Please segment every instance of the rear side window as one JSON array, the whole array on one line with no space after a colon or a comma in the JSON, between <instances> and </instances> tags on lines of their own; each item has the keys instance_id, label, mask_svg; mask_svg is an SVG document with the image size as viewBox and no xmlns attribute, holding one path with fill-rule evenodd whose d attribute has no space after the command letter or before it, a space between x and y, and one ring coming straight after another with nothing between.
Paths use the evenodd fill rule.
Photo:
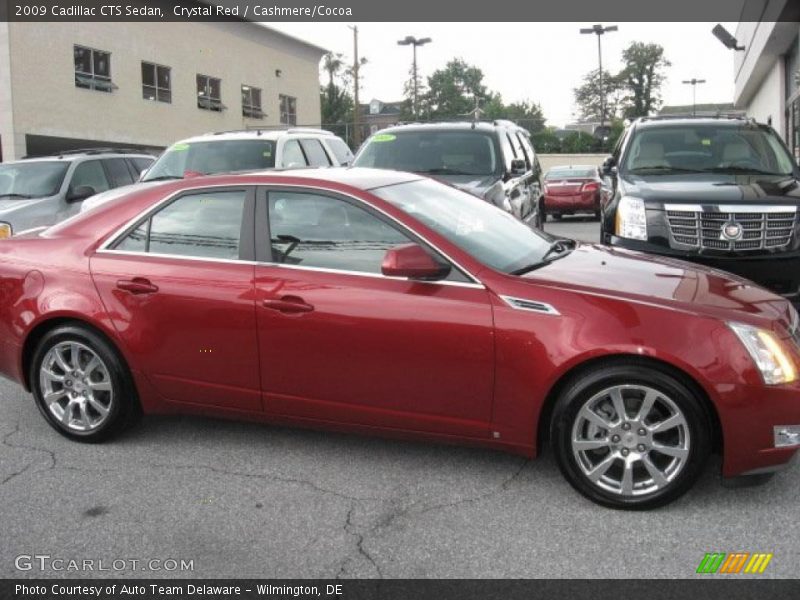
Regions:
<instances>
[{"instance_id":1,"label":"rear side window","mask_svg":"<svg viewBox=\"0 0 800 600\"><path fill-rule=\"evenodd\" d=\"M332 151L337 161L341 165L349 165L353 159L353 153L344 141L336 137L326 138L327 144Z\"/></svg>"},{"instance_id":2,"label":"rear side window","mask_svg":"<svg viewBox=\"0 0 800 600\"><path fill-rule=\"evenodd\" d=\"M306 160L299 143L296 139L285 140L283 148L283 155L281 161L281 166L285 168L294 168L307 166Z\"/></svg>"},{"instance_id":3,"label":"rear side window","mask_svg":"<svg viewBox=\"0 0 800 600\"><path fill-rule=\"evenodd\" d=\"M242 221L246 196L246 190L194 193L182 196L170 203L139 225L116 245L114 249L168 255L223 259L238 259Z\"/></svg>"},{"instance_id":4,"label":"rear side window","mask_svg":"<svg viewBox=\"0 0 800 600\"><path fill-rule=\"evenodd\" d=\"M308 160L310 166L317 167L326 167L331 165L330 160L325 151L320 141L316 139L305 139L299 141L302 147Z\"/></svg>"},{"instance_id":5,"label":"rear side window","mask_svg":"<svg viewBox=\"0 0 800 600\"><path fill-rule=\"evenodd\" d=\"M111 187L118 187L133 183L133 178L126 163L125 159L121 158L115 158L113 159L107 159L104 161L110 178Z\"/></svg>"},{"instance_id":6,"label":"rear side window","mask_svg":"<svg viewBox=\"0 0 800 600\"><path fill-rule=\"evenodd\" d=\"M109 182L100 160L90 160L83 162L77 166L73 174L70 186L73 191L80 187L91 187L96 194L110 189Z\"/></svg>"}]
</instances>

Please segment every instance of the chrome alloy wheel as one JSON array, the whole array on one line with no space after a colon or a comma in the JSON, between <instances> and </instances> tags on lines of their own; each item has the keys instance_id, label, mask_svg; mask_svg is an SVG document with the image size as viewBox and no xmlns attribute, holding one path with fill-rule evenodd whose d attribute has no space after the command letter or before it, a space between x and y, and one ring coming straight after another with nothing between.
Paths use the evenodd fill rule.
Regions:
<instances>
[{"instance_id":1,"label":"chrome alloy wheel","mask_svg":"<svg viewBox=\"0 0 800 600\"><path fill-rule=\"evenodd\" d=\"M574 422L570 438L573 455L585 477L594 485L604 490L626 497L641 496L662 489L675 479L687 463L691 443L689 427L684 415L675 402L662 392L644 385L616 385L605 389L594 395L581 407Z\"/></svg>"},{"instance_id":2,"label":"chrome alloy wheel","mask_svg":"<svg viewBox=\"0 0 800 600\"><path fill-rule=\"evenodd\" d=\"M44 402L49 411L61 424L70 430L78 432L89 432L101 426L108 419L114 400L114 395L109 370L98 354L84 344L71 341L65 341L57 344L48 351L42 362L39 373L41 391Z\"/></svg>"}]
</instances>

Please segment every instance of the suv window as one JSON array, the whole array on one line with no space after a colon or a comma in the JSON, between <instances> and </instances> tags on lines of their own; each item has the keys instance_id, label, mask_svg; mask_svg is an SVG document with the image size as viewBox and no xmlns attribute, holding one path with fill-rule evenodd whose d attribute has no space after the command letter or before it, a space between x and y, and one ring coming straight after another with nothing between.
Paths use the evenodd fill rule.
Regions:
<instances>
[{"instance_id":1,"label":"suv window","mask_svg":"<svg viewBox=\"0 0 800 600\"><path fill-rule=\"evenodd\" d=\"M269 195L269 217L273 262L302 266L373 273L381 273L381 265L386 251L395 246L412 242L408 237L370 213L361 208L337 198L310 193L271 191Z\"/></svg>"},{"instance_id":2,"label":"suv window","mask_svg":"<svg viewBox=\"0 0 800 600\"><path fill-rule=\"evenodd\" d=\"M119 250L219 259L238 259L241 227L246 194L245 190L212 192L207 191L181 196L143 222L114 247Z\"/></svg>"},{"instance_id":3,"label":"suv window","mask_svg":"<svg viewBox=\"0 0 800 600\"><path fill-rule=\"evenodd\" d=\"M131 184L134 180L124 158L115 158L113 159L106 159L104 162L111 181L111 187L118 187Z\"/></svg>"},{"instance_id":4,"label":"suv window","mask_svg":"<svg viewBox=\"0 0 800 600\"><path fill-rule=\"evenodd\" d=\"M80 187L85 186L91 187L97 193L111 189L104 169L100 160L89 160L79 164L74 171L70 185L71 190L75 190Z\"/></svg>"},{"instance_id":5,"label":"suv window","mask_svg":"<svg viewBox=\"0 0 800 600\"><path fill-rule=\"evenodd\" d=\"M304 151L310 165L316 167L326 167L331 166L331 162L324 149L320 141L316 139L302 139L300 143Z\"/></svg>"},{"instance_id":6,"label":"suv window","mask_svg":"<svg viewBox=\"0 0 800 600\"><path fill-rule=\"evenodd\" d=\"M284 168L299 167L307 166L306 160L299 143L297 139L290 139L285 141L283 148L283 152L281 164Z\"/></svg>"},{"instance_id":7,"label":"suv window","mask_svg":"<svg viewBox=\"0 0 800 600\"><path fill-rule=\"evenodd\" d=\"M127 158L131 164L137 179L141 172L150 167L153 163L155 159L148 158L132 157Z\"/></svg>"},{"instance_id":8,"label":"suv window","mask_svg":"<svg viewBox=\"0 0 800 600\"><path fill-rule=\"evenodd\" d=\"M337 137L329 137L325 140L332 151L339 165L349 165L353 160L353 154L352 152L345 142Z\"/></svg>"},{"instance_id":9,"label":"suv window","mask_svg":"<svg viewBox=\"0 0 800 600\"><path fill-rule=\"evenodd\" d=\"M371 137L354 162L354 166L382 168L423 173L446 175L484 175L497 174L502 170L493 136L485 131L460 130L451 130L379 132Z\"/></svg>"},{"instance_id":10,"label":"suv window","mask_svg":"<svg viewBox=\"0 0 800 600\"><path fill-rule=\"evenodd\" d=\"M148 181L163 178L183 178L185 171L195 171L200 173L209 174L238 171L267 169L275 167L275 141L263 139L248 139L246 140L222 140L174 144L162 154L145 176L144 181Z\"/></svg>"}]
</instances>

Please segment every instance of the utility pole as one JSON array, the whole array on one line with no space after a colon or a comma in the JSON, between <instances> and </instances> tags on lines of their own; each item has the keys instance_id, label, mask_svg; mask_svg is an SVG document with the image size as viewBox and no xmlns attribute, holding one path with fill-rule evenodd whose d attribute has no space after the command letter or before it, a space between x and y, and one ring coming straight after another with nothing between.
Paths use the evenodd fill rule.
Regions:
<instances>
[{"instance_id":1,"label":"utility pole","mask_svg":"<svg viewBox=\"0 0 800 600\"><path fill-rule=\"evenodd\" d=\"M350 26L353 31L354 55L353 73L354 81L354 89L353 134L353 143L355 151L360 145L361 141L360 114L359 91L359 68L360 66L358 52L358 26Z\"/></svg>"},{"instance_id":2,"label":"utility pole","mask_svg":"<svg viewBox=\"0 0 800 600\"><path fill-rule=\"evenodd\" d=\"M707 81L703 79L699 79L693 78L690 80L683 80L682 84L688 84L692 85L693 95L692 112L693 116L696 116L696 84L702 84Z\"/></svg>"},{"instance_id":3,"label":"utility pole","mask_svg":"<svg viewBox=\"0 0 800 600\"><path fill-rule=\"evenodd\" d=\"M418 118L418 81L417 58L417 47L422 46L433 41L428 37L419 39L413 36L407 36L402 40L398 40L397 45L411 45L413 49L413 61L412 65L413 83L413 102L412 111L415 118Z\"/></svg>"},{"instance_id":4,"label":"utility pole","mask_svg":"<svg viewBox=\"0 0 800 600\"><path fill-rule=\"evenodd\" d=\"M599 67L599 84L600 106L600 127L604 129L605 123L605 96L603 84L602 55L601 36L607 32L613 32L618 30L618 26L609 26L605 27L599 24L597 24L590 28L580 28L580 34L595 34L597 36Z\"/></svg>"}]
</instances>

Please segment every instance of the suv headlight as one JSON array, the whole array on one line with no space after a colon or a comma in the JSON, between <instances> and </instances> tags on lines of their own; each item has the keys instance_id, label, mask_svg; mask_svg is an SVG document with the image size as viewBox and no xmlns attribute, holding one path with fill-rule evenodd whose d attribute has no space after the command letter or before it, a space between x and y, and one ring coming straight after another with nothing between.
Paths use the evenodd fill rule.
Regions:
<instances>
[{"instance_id":1,"label":"suv headlight","mask_svg":"<svg viewBox=\"0 0 800 600\"><path fill-rule=\"evenodd\" d=\"M634 197L628 196L624 196L619 201L616 212L615 227L615 232L617 236L637 240L647 240L647 220L644 200Z\"/></svg>"},{"instance_id":2,"label":"suv headlight","mask_svg":"<svg viewBox=\"0 0 800 600\"><path fill-rule=\"evenodd\" d=\"M728 325L737 336L747 350L761 374L764 381L767 385L774 385L790 383L798 379L798 371L793 359L783 342L775 336L772 332L740 323L728 323Z\"/></svg>"},{"instance_id":3,"label":"suv headlight","mask_svg":"<svg viewBox=\"0 0 800 600\"><path fill-rule=\"evenodd\" d=\"M12 237L13 231L11 224L3 222L0 222L0 239L6 239Z\"/></svg>"}]
</instances>

